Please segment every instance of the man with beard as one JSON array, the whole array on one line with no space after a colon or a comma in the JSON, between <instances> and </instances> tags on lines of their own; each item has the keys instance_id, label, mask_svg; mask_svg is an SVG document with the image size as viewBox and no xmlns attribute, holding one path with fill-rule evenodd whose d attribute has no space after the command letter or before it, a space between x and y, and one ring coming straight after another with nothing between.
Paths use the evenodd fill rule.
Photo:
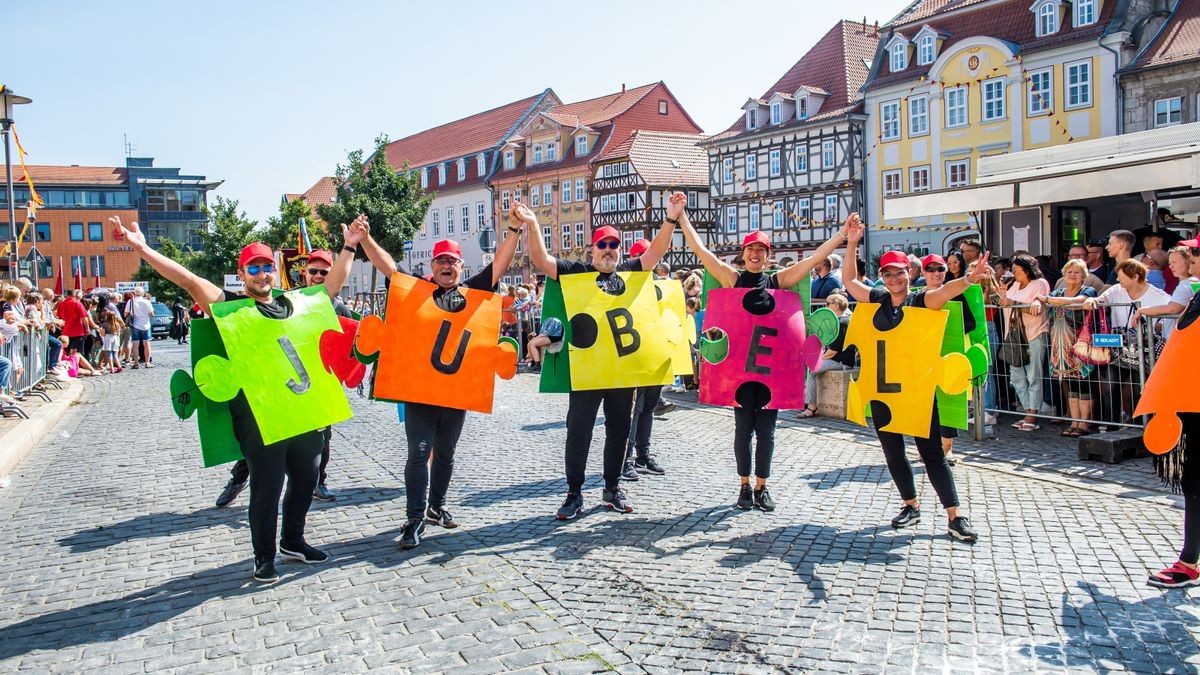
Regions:
<instances>
[{"instance_id":1,"label":"man with beard","mask_svg":"<svg viewBox=\"0 0 1200 675\"><path fill-rule=\"evenodd\" d=\"M604 473L605 486L603 500L606 508L629 514L634 510L619 482L630 426L635 387L620 387L606 389L570 392L565 451L565 459L568 493L557 513L558 520L569 520L583 511L582 489L585 477L586 464L598 411L603 404L605 419ZM621 242L619 230L608 226L600 227L593 233L591 264L557 259L549 254L541 236L530 236L530 252L533 265L555 281L565 274L597 274L596 284L602 291L619 296L624 290L624 280L615 272L630 271L638 272L654 268L670 246L672 235L686 206L687 196L677 191L668 200L667 217L648 248L641 256L621 262ZM524 210L518 214L532 233L542 232L532 211Z\"/></svg>"}]
</instances>

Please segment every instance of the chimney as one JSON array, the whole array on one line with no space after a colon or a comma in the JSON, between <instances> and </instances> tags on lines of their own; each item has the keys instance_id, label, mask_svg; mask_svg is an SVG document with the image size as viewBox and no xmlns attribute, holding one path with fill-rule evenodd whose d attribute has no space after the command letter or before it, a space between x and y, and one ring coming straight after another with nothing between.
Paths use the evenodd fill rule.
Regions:
<instances>
[{"instance_id":1,"label":"chimney","mask_svg":"<svg viewBox=\"0 0 1200 675\"><path fill-rule=\"evenodd\" d=\"M621 93L624 94L626 93L626 85L624 82L622 85Z\"/></svg>"},{"instance_id":2,"label":"chimney","mask_svg":"<svg viewBox=\"0 0 1200 675\"><path fill-rule=\"evenodd\" d=\"M862 34L866 35L867 29L867 17L864 15L862 23Z\"/></svg>"},{"instance_id":3,"label":"chimney","mask_svg":"<svg viewBox=\"0 0 1200 675\"><path fill-rule=\"evenodd\" d=\"M877 19L874 23L874 34L877 38L879 35L879 28L878 21Z\"/></svg>"}]
</instances>

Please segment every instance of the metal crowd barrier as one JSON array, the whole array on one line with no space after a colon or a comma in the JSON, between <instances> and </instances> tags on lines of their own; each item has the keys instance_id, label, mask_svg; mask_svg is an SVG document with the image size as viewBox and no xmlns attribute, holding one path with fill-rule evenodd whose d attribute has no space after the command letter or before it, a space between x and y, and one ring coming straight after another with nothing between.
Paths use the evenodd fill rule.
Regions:
<instances>
[{"instance_id":1,"label":"metal crowd barrier","mask_svg":"<svg viewBox=\"0 0 1200 675\"><path fill-rule=\"evenodd\" d=\"M44 329L31 329L27 332L20 331L0 347L0 353L12 363L8 388L21 396L36 396L47 401L51 400L43 388L46 378L46 363L48 351L48 332ZM10 411L23 418L29 418L19 404L0 404L0 413Z\"/></svg>"}]
</instances>

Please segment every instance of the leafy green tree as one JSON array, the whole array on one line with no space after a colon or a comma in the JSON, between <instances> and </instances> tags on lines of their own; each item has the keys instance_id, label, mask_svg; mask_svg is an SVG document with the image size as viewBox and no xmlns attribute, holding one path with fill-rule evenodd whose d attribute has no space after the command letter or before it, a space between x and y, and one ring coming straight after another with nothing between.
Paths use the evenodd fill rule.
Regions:
<instances>
[{"instance_id":1,"label":"leafy green tree","mask_svg":"<svg viewBox=\"0 0 1200 675\"><path fill-rule=\"evenodd\" d=\"M279 215L268 218L266 225L257 233L261 241L277 250L285 248L296 248L299 240L299 221L303 217L309 234L309 240L313 249L331 249L331 244L329 234L324 224L319 222L306 202L300 198L281 205Z\"/></svg>"},{"instance_id":2,"label":"leafy green tree","mask_svg":"<svg viewBox=\"0 0 1200 675\"><path fill-rule=\"evenodd\" d=\"M362 149L349 152L346 164L339 164L336 169L337 197L335 203L317 205L317 213L328 225L333 240L340 239L340 224L349 224L361 213L368 217L373 238L396 260L403 260L403 246L422 225L434 196L421 190L419 176L408 171L407 164L398 170L388 164L385 154L388 138L385 134L375 138L374 153L364 162ZM376 271L372 271L372 288L376 288ZM358 253L359 259L366 259L361 249Z\"/></svg>"}]
</instances>

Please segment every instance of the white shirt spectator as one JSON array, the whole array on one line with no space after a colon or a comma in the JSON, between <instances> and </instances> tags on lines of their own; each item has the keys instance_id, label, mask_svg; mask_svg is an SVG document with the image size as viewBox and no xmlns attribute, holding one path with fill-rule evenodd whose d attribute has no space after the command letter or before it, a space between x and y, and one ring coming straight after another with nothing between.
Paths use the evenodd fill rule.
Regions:
<instances>
[{"instance_id":1,"label":"white shirt spectator","mask_svg":"<svg viewBox=\"0 0 1200 675\"><path fill-rule=\"evenodd\" d=\"M152 303L144 297L135 297L130 302L130 325L134 330L145 331L151 329L151 321L154 311Z\"/></svg>"},{"instance_id":2,"label":"white shirt spectator","mask_svg":"<svg viewBox=\"0 0 1200 675\"><path fill-rule=\"evenodd\" d=\"M1111 308L1112 328L1124 328L1129 326L1129 321L1137 307L1130 306L1135 302L1121 285L1113 285L1097 298L1102 303L1110 305L1122 305ZM1149 308L1168 304L1171 300L1171 296L1167 295L1163 290L1151 285L1141 297L1136 301L1140 307Z\"/></svg>"}]
</instances>

